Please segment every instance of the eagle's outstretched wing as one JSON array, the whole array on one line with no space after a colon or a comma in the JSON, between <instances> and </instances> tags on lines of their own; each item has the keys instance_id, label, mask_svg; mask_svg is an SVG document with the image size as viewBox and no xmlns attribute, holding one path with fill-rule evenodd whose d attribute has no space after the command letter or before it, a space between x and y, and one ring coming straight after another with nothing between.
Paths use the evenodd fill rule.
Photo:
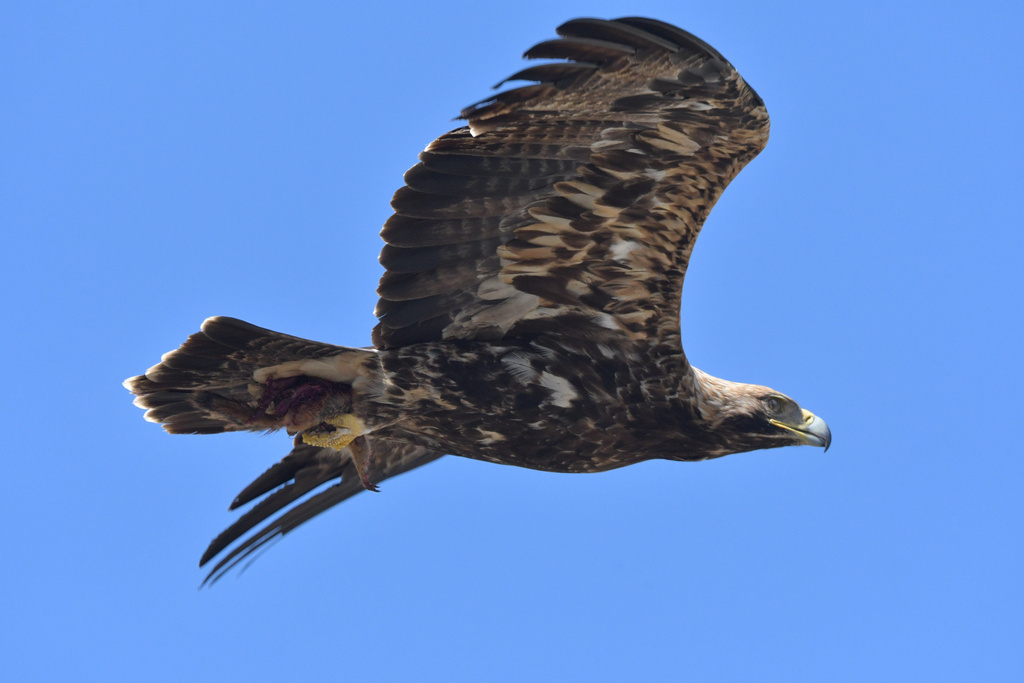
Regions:
<instances>
[{"instance_id":1,"label":"eagle's outstretched wing","mask_svg":"<svg viewBox=\"0 0 1024 683\"><path fill-rule=\"evenodd\" d=\"M561 38L540 43L526 52L525 57L568 60L527 68L508 79L540 82L504 92L461 112L470 125L444 135L426 148L392 201L396 213L384 226L381 260L387 271L380 282L374 343L380 349L442 339L499 339L553 332L568 335L618 334L679 345L678 305L688 260L703 222L725 187L766 144L770 121L761 99L715 49L688 33L657 20L626 18L613 21L578 19L559 26Z\"/></svg>"},{"instance_id":2,"label":"eagle's outstretched wing","mask_svg":"<svg viewBox=\"0 0 1024 683\"><path fill-rule=\"evenodd\" d=\"M205 581L212 583L265 546L330 508L364 490L350 453L307 445L297 436L292 452L245 488L229 506L233 510L262 496L267 495L211 542L200 561L202 567L244 535L249 536L219 560L210 571ZM443 455L418 446L367 437L373 454L374 480L379 482L433 461ZM320 487L335 480L340 481L294 505L298 501ZM269 518L290 506L287 510L255 532L249 533Z\"/></svg>"}]
</instances>

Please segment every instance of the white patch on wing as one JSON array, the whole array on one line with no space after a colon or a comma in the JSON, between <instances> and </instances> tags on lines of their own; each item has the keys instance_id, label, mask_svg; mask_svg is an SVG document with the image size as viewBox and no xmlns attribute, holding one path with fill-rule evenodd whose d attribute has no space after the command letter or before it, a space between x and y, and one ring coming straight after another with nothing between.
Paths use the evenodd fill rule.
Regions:
<instances>
[{"instance_id":1,"label":"white patch on wing","mask_svg":"<svg viewBox=\"0 0 1024 683\"><path fill-rule=\"evenodd\" d=\"M517 351L513 351L500 359L502 363L517 381L527 384L531 383L537 376L537 371L533 368L528 355Z\"/></svg>"},{"instance_id":2,"label":"white patch on wing","mask_svg":"<svg viewBox=\"0 0 1024 683\"><path fill-rule=\"evenodd\" d=\"M601 313L595 317L595 321L598 325L607 329L619 331L620 327L613 317L606 313Z\"/></svg>"},{"instance_id":3,"label":"white patch on wing","mask_svg":"<svg viewBox=\"0 0 1024 683\"><path fill-rule=\"evenodd\" d=\"M571 402L579 396L569 381L564 378L557 376L545 371L540 376L540 384L552 392L552 396L551 403L559 407L567 408L571 406Z\"/></svg>"},{"instance_id":4,"label":"white patch on wing","mask_svg":"<svg viewBox=\"0 0 1024 683\"><path fill-rule=\"evenodd\" d=\"M624 240L616 242L611 246L610 253L613 260L625 262L628 255L641 246L638 242L631 240Z\"/></svg>"},{"instance_id":5,"label":"white patch on wing","mask_svg":"<svg viewBox=\"0 0 1024 683\"><path fill-rule=\"evenodd\" d=\"M673 109L686 109L696 111L707 111L713 108L711 104L705 101L689 99L679 101L679 102L667 108L670 112Z\"/></svg>"},{"instance_id":6,"label":"white patch on wing","mask_svg":"<svg viewBox=\"0 0 1024 683\"><path fill-rule=\"evenodd\" d=\"M498 327L502 333L506 332L529 312L538 306L539 298L535 295L523 293L517 290L515 294L500 303L486 308L474 314L468 320L457 322L445 329L443 334L444 338L454 337L466 330L472 330L489 327Z\"/></svg>"},{"instance_id":7,"label":"white patch on wing","mask_svg":"<svg viewBox=\"0 0 1024 683\"><path fill-rule=\"evenodd\" d=\"M498 300L507 299L518 292L511 284L502 281L499 277L495 276L485 280L478 285L477 295L480 299L487 300Z\"/></svg>"},{"instance_id":8,"label":"white patch on wing","mask_svg":"<svg viewBox=\"0 0 1024 683\"><path fill-rule=\"evenodd\" d=\"M505 441L505 436L496 432L485 430L479 430L479 433L485 436L477 442L482 445L489 445L503 441Z\"/></svg>"}]
</instances>

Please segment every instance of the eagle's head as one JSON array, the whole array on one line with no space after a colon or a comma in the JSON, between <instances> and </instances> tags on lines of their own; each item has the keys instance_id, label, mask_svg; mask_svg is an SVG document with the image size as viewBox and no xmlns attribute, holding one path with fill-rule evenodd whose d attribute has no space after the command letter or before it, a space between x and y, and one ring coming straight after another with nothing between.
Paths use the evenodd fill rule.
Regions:
<instances>
[{"instance_id":1,"label":"eagle's head","mask_svg":"<svg viewBox=\"0 0 1024 683\"><path fill-rule=\"evenodd\" d=\"M826 423L811 412L802 408L792 399L782 394L763 387L758 387L759 391L744 413L734 415L724 423L739 431L754 447L750 449L769 448L791 445L808 445L822 447L827 451L831 441L831 432Z\"/></svg>"},{"instance_id":2,"label":"eagle's head","mask_svg":"<svg viewBox=\"0 0 1024 683\"><path fill-rule=\"evenodd\" d=\"M825 421L799 406L796 401L768 387L724 381L696 370L700 386L700 410L712 433L722 438L721 447L732 453L794 445L808 445L822 447L827 450L831 442L831 432Z\"/></svg>"}]
</instances>

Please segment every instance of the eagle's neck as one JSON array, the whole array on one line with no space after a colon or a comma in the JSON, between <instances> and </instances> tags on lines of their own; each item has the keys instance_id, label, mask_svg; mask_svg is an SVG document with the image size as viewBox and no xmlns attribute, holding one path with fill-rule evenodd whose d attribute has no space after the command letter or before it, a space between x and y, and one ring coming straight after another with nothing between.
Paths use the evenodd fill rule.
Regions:
<instances>
[{"instance_id":1,"label":"eagle's neck","mask_svg":"<svg viewBox=\"0 0 1024 683\"><path fill-rule=\"evenodd\" d=\"M721 379L690 366L688 380L691 384L694 400L694 407L708 425L717 425L729 418L742 413L752 413L756 408L757 396L768 391L765 387Z\"/></svg>"}]
</instances>

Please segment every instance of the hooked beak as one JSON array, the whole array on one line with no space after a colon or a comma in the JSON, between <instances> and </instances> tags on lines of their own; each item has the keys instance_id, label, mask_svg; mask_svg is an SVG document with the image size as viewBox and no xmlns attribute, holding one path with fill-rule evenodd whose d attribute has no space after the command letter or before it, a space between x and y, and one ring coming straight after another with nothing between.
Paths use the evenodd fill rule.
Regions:
<instances>
[{"instance_id":1,"label":"hooked beak","mask_svg":"<svg viewBox=\"0 0 1024 683\"><path fill-rule=\"evenodd\" d=\"M803 409L802 413L803 421L800 425L792 425L773 419L769 420L771 424L795 433L801 437L806 445L822 447L827 451L831 442L831 432L826 423L809 411Z\"/></svg>"}]
</instances>

